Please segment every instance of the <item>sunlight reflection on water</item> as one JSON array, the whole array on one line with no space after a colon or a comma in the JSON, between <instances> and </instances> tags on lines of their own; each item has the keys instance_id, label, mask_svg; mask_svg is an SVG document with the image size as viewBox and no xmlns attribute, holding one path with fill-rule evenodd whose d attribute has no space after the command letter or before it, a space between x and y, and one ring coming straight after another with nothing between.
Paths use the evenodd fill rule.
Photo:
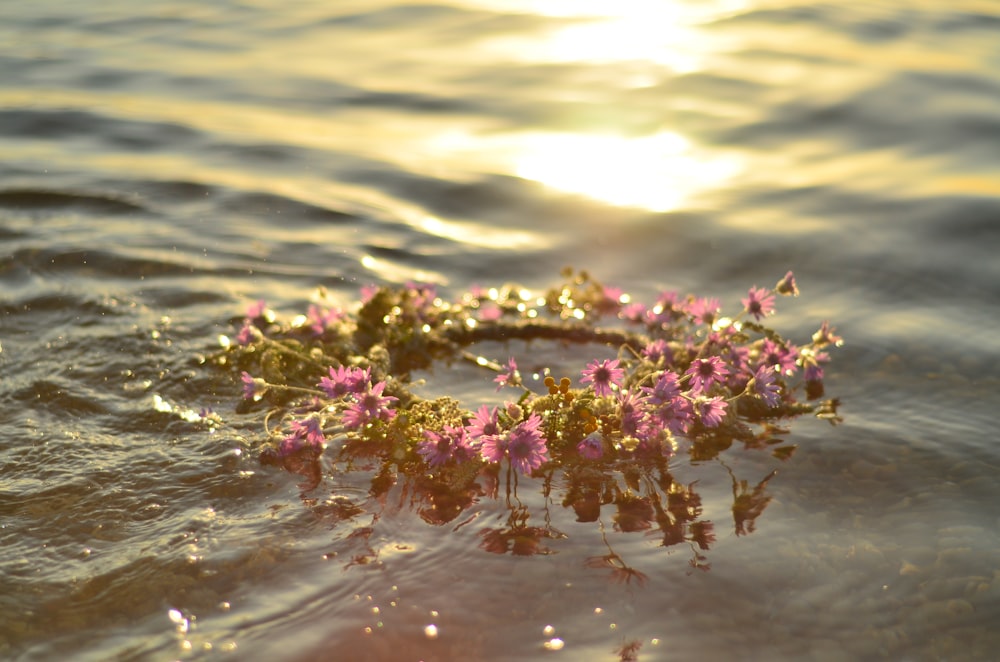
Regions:
<instances>
[{"instance_id":1,"label":"sunlight reflection on water","mask_svg":"<svg viewBox=\"0 0 1000 662\"><path fill-rule=\"evenodd\" d=\"M702 154L680 135L672 132L663 132L638 138L576 134L547 134L532 136L526 140L515 165L515 172L522 177L538 181L559 189L582 194L621 206L638 206L654 211L666 211L677 208L698 192L717 187L740 170L740 162L734 157L716 157Z\"/></svg>"},{"instance_id":2,"label":"sunlight reflection on water","mask_svg":"<svg viewBox=\"0 0 1000 662\"><path fill-rule=\"evenodd\" d=\"M468 135L439 135L436 145L447 148L448 144L477 144L477 151L508 154L507 161L494 167L566 192L581 194L613 205L639 207L659 212L676 209L699 192L721 186L743 169L737 158L704 153L688 137L668 129L645 135L624 135L618 132L563 132L502 134L478 140ZM619 71L619 88L640 88L656 85L665 74L685 74L699 70L716 45L697 25L745 7L742 1L693 5L679 2L561 2L550 0L532 0L503 4L503 11L523 11L570 20L540 35L500 36L486 39L481 46L502 59L531 63L633 63L634 70ZM501 9L497 2L474 0L470 4Z\"/></svg>"}]
</instances>

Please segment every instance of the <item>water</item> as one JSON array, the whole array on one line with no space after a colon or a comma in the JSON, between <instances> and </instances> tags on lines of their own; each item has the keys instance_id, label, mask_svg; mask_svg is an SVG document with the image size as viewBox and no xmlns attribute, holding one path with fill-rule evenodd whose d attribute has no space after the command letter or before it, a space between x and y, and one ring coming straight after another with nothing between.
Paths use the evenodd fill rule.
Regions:
<instances>
[{"instance_id":1,"label":"water","mask_svg":"<svg viewBox=\"0 0 1000 662\"><path fill-rule=\"evenodd\" d=\"M0 6L0 619L0 654L7 659L436 659L618 659L621 646L638 641L640 659L991 659L999 643L1000 557L995 416L998 405L1000 154L1000 7L995 2L826 4L742 1L683 3L450 0L442 3L104 2L97 6L46 0ZM662 548L649 536L608 532L616 550L649 578L643 586L615 583L585 560L605 552L599 531L555 507L551 515L569 538L546 541L554 555L489 555L478 544L504 508L487 498L450 525L429 526L397 488L379 503L367 499L368 475L332 477L302 497L299 476L258 465L259 420L233 413L240 388L232 376L197 364L250 302L262 297L281 314L301 313L320 284L347 306L363 284L434 280L446 295L511 281L542 289L569 263L646 300L665 287L720 297L732 307L750 284L769 285L794 268L804 295L781 303L777 327L800 340L829 318L847 340L828 374L828 392L843 399L844 425L799 419L790 437L800 448L789 461L731 450L723 459L751 487L778 468L767 488L772 500L749 536L733 534L731 478L721 463L678 464L676 476L697 483L718 535L707 572L691 571L687 548ZM489 380L462 367L440 365L425 375L431 392L460 393L469 406L495 397ZM576 368L589 352L514 346L523 361ZM230 425L213 433L188 418L212 406ZM566 642L562 653L543 649L554 636Z\"/></svg>"}]
</instances>

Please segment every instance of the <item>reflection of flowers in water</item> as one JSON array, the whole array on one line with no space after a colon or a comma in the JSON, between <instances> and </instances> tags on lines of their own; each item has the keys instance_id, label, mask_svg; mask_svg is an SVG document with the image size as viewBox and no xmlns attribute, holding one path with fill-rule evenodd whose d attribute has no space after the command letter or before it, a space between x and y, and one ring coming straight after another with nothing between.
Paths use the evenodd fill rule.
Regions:
<instances>
[{"instance_id":1,"label":"reflection of flowers in water","mask_svg":"<svg viewBox=\"0 0 1000 662\"><path fill-rule=\"evenodd\" d=\"M747 480L739 480L733 475L733 496L734 502L732 508L736 535L746 535L753 532L756 527L756 521L773 498L764 491L767 484L777 473L776 469L751 489Z\"/></svg>"},{"instance_id":2,"label":"reflection of flowers in water","mask_svg":"<svg viewBox=\"0 0 1000 662\"><path fill-rule=\"evenodd\" d=\"M616 529L625 532L645 531L651 528L654 515L654 510L648 499L629 494L622 496L616 503L617 511L614 516L614 525Z\"/></svg>"},{"instance_id":3,"label":"reflection of flowers in water","mask_svg":"<svg viewBox=\"0 0 1000 662\"><path fill-rule=\"evenodd\" d=\"M624 584L630 584L634 580L638 586L643 587L648 580L648 576L632 567L628 566L617 553L612 552L606 555L587 558L585 565L588 567L598 569L611 569L610 577L615 583Z\"/></svg>"},{"instance_id":4,"label":"reflection of flowers in water","mask_svg":"<svg viewBox=\"0 0 1000 662\"><path fill-rule=\"evenodd\" d=\"M439 483L427 480L421 487L418 498L422 504L416 509L419 515L426 523L434 525L443 525L452 521L473 504L475 500L481 493L476 484L460 488L455 488Z\"/></svg>"},{"instance_id":5,"label":"reflection of flowers in water","mask_svg":"<svg viewBox=\"0 0 1000 662\"><path fill-rule=\"evenodd\" d=\"M541 544L542 539L554 537L545 528L534 526L525 526L517 528L495 529L489 528L479 532L482 539L479 547L486 551L497 554L510 553L517 556L528 556L538 554L548 554L552 551Z\"/></svg>"}]
</instances>

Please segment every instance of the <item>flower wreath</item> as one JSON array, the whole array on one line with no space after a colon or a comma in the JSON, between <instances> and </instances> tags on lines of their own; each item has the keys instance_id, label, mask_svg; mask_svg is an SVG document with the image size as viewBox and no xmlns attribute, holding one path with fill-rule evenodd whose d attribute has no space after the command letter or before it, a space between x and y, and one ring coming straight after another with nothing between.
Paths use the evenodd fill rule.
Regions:
<instances>
[{"instance_id":1,"label":"flower wreath","mask_svg":"<svg viewBox=\"0 0 1000 662\"><path fill-rule=\"evenodd\" d=\"M375 493L402 476L420 483L434 503L438 522L449 521L485 491L475 482L482 477L494 480L506 468L508 505L512 475L543 477L547 495L556 470L568 476L564 505L573 506L579 521L597 521L602 505L616 504L615 527L621 530L647 530L655 524L664 534L664 546L686 541L704 550L714 538L711 522L700 521L700 500L692 485L683 486L670 476L669 463L683 447L695 461L713 458L736 442L788 458L796 447L784 445L780 422L808 412L838 423L837 399L821 401L827 349L843 343L826 321L805 345L794 345L761 322L774 313L776 296L798 296L794 275L789 271L772 289L750 287L738 314L726 318L717 299L663 292L650 307L636 302L619 290L603 286L586 273L566 269L562 283L537 296L518 286L471 290L452 303L441 298L432 284L363 288L360 307L352 314L331 305L312 304L306 313L282 324L262 300L251 306L233 338L221 337L223 349L210 358L215 365L237 368L244 388L238 413L266 410L260 460L311 476L307 491L321 481L318 459L327 447L337 447L337 458L376 457L383 467L371 484ZM542 371L526 381L513 357L502 363L469 351L476 343L518 339L598 344L618 348L618 358L589 361L577 382ZM502 403L467 412L455 398L424 399L411 390L411 373L441 359L460 359L494 372L497 388L519 393ZM528 527L525 509L512 507L506 528L485 532L482 546L489 551L523 553L547 551L537 543L544 537L555 537L550 527ZM764 492L769 476L754 487L733 477L736 534L752 532L755 520L770 499ZM628 580L642 576L613 553L594 558ZM693 566L707 568L704 557L695 551Z\"/></svg>"}]
</instances>

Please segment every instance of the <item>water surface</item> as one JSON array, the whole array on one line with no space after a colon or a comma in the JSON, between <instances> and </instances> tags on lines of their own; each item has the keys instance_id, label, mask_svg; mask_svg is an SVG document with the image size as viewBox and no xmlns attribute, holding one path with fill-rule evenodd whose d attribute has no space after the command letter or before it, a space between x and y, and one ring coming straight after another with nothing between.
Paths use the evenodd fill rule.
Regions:
<instances>
[{"instance_id":1,"label":"water surface","mask_svg":"<svg viewBox=\"0 0 1000 662\"><path fill-rule=\"evenodd\" d=\"M997 412L1000 212L1000 9L990 1L836 4L742 0L691 3L512 1L277 3L261 0L73 3L44 0L0 7L0 603L0 654L12 660L76 659L619 659L616 649L638 641L640 659L992 659L1000 607ZM644 585L618 583L586 560L605 551L600 531L555 504L547 510L567 538L546 541L554 554L492 555L480 547L481 534L505 516L504 504L481 498L449 525L429 525L399 487L381 502L368 498L370 475L333 476L303 495L298 476L258 464L253 451L262 438L259 418L235 413L239 382L197 362L257 298L287 317L304 311L320 285L347 307L364 284L433 280L450 299L474 284L547 287L569 263L646 301L668 287L737 303L751 284L769 285L793 268L804 295L781 302L776 327L803 341L827 318L847 340L828 372L827 390L842 399L843 425L803 419L792 426L797 452L784 463L764 453L728 452L721 463L676 462L675 476L696 484L718 533L707 572L690 569L691 550L606 527L613 548L649 578ZM469 407L496 399L490 378L465 367L441 365L426 374L428 392L458 394ZM750 535L736 535L732 517L732 474L754 485L776 469L768 505ZM517 352L524 363L578 371L597 349L510 345L496 353ZM194 414L211 406L228 424L209 433ZM543 648L555 636L566 644L560 653Z\"/></svg>"}]
</instances>

